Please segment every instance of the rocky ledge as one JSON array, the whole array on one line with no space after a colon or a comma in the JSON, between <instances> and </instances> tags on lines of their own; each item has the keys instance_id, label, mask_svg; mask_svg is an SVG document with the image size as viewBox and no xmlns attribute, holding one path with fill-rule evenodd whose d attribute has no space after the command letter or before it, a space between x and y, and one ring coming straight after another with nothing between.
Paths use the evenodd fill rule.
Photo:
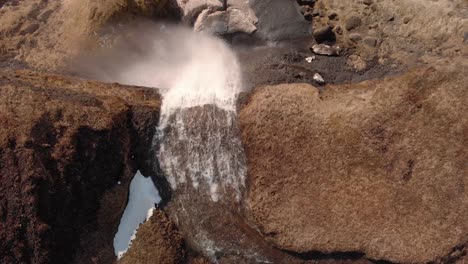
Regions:
<instances>
[{"instance_id":1,"label":"rocky ledge","mask_svg":"<svg viewBox=\"0 0 468 264\"><path fill-rule=\"evenodd\" d=\"M114 259L112 241L126 201L129 181L146 154L143 147L149 145L158 121L161 99L156 89L123 86L116 84L107 84L59 76L41 74L29 71L1 71L0 76L0 190L0 263L62 263L71 261L74 254L89 260L94 259L99 263L110 262Z\"/></svg>"},{"instance_id":2,"label":"rocky ledge","mask_svg":"<svg viewBox=\"0 0 468 264\"><path fill-rule=\"evenodd\" d=\"M453 64L446 67L436 67L414 70L400 77L327 87L321 91L307 84L288 84L258 88L250 97L240 113L241 130L247 158L248 170L246 213L252 224L257 227L266 239L282 250L306 259L316 257L318 252L332 255L337 252L348 252L346 256L355 256L401 263L454 262L465 256L468 239L468 182L467 173L468 112L467 67Z\"/></svg>"}]
</instances>

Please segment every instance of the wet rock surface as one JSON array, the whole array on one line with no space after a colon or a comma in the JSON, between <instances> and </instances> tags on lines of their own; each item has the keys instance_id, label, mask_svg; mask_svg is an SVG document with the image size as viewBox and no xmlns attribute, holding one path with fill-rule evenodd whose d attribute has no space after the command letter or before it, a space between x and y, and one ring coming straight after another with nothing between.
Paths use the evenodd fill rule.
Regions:
<instances>
[{"instance_id":1,"label":"wet rock surface","mask_svg":"<svg viewBox=\"0 0 468 264\"><path fill-rule=\"evenodd\" d=\"M100 83L27 71L0 71L0 80L0 162L0 263L54 263L71 261L75 254L84 256L78 263L91 262L92 257L99 262L108 262L113 259L112 240L125 204L127 188L139 161L145 160L145 152L142 147L148 145L154 132L153 124L158 121L160 98L155 90ZM92 238L92 243L82 243Z\"/></svg>"},{"instance_id":2,"label":"wet rock surface","mask_svg":"<svg viewBox=\"0 0 468 264\"><path fill-rule=\"evenodd\" d=\"M340 56L328 56L316 55L310 51L310 39L296 39L288 41L284 41L274 46L234 46L239 57L242 68L245 88L247 92L256 87L267 85L286 83L305 83L316 84L313 78L314 74L318 73L331 84L345 83L349 82L353 83L371 79L378 79L387 76L397 75L406 70L406 67L395 68L380 64L375 60L367 63L365 69L359 68L359 70L348 64L346 51ZM305 59L314 55L316 58L309 63Z\"/></svg>"},{"instance_id":3,"label":"wet rock surface","mask_svg":"<svg viewBox=\"0 0 468 264\"><path fill-rule=\"evenodd\" d=\"M466 168L467 112L466 67L452 65L447 67L415 70L400 77L340 86L328 86L322 91L306 84L267 86L256 90L241 111L240 120L248 167L246 210L247 217L257 226L266 239L281 249L301 253L314 252L361 252L371 259L408 263L433 261L446 258L456 247L466 247L468 235L468 205Z\"/></svg>"}]
</instances>

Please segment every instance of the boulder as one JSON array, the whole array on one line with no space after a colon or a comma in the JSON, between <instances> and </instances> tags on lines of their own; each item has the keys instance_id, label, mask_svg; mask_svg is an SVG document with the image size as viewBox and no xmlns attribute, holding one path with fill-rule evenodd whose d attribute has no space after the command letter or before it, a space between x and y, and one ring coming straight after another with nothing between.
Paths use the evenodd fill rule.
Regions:
<instances>
[{"instance_id":1,"label":"boulder","mask_svg":"<svg viewBox=\"0 0 468 264\"><path fill-rule=\"evenodd\" d=\"M42 74L30 71L0 71L0 263L90 263L92 258L99 263L111 263L114 259L112 242L127 200L128 185L137 168L144 166L159 117L161 99L156 89L141 88L79 80L74 78ZM71 260L74 254L79 260Z\"/></svg>"},{"instance_id":2,"label":"boulder","mask_svg":"<svg viewBox=\"0 0 468 264\"><path fill-rule=\"evenodd\" d=\"M360 42L358 41L362 40L362 36L358 33L352 33L350 34L349 35L349 39L354 42Z\"/></svg>"},{"instance_id":3,"label":"boulder","mask_svg":"<svg viewBox=\"0 0 468 264\"><path fill-rule=\"evenodd\" d=\"M373 37L367 37L363 39L364 44L366 44L368 46L373 47L377 46L377 42L378 42L377 38Z\"/></svg>"},{"instance_id":4,"label":"boulder","mask_svg":"<svg viewBox=\"0 0 468 264\"><path fill-rule=\"evenodd\" d=\"M447 259L454 251L466 249L468 238L468 179L467 172L468 112L467 67L458 64L415 70L399 77L338 86L327 86L321 91L307 84L288 84L258 88L253 92L240 113L240 123L248 167L246 215L268 241L283 250L305 255L309 252L362 252L369 259L408 263L420 263Z\"/></svg>"},{"instance_id":5,"label":"boulder","mask_svg":"<svg viewBox=\"0 0 468 264\"><path fill-rule=\"evenodd\" d=\"M336 37L334 32L333 31L333 27L329 25L327 25L314 30L314 31L313 35L315 40L319 43L326 42L324 41L332 42L336 41Z\"/></svg>"},{"instance_id":6,"label":"boulder","mask_svg":"<svg viewBox=\"0 0 468 264\"><path fill-rule=\"evenodd\" d=\"M194 30L198 31L205 32L217 35L223 35L237 33L245 33L250 34L256 31L256 19L248 17L241 10L234 8L229 8L225 11L216 11L212 13L207 9L202 11L194 25Z\"/></svg>"},{"instance_id":7,"label":"boulder","mask_svg":"<svg viewBox=\"0 0 468 264\"><path fill-rule=\"evenodd\" d=\"M194 24L195 29L221 34L242 33L251 34L255 32L254 37L263 40L279 40L289 38L295 38L308 35L310 26L301 13L300 8L296 1L268 0L255 0L251 1L237 0L227 0L225 7L223 1L213 0L209 1L189 0L176 0L183 16L183 20L187 23Z\"/></svg>"},{"instance_id":8,"label":"boulder","mask_svg":"<svg viewBox=\"0 0 468 264\"><path fill-rule=\"evenodd\" d=\"M251 9L252 9L258 19L257 28L257 32L256 34L259 38L267 40L277 40L302 37L309 35L310 31L310 22L304 19L300 11L300 8L296 1L270 0L252 0L248 2Z\"/></svg>"},{"instance_id":9,"label":"boulder","mask_svg":"<svg viewBox=\"0 0 468 264\"><path fill-rule=\"evenodd\" d=\"M225 9L224 4L223 6L223 1L217 0L176 0L177 5L182 15L182 20L190 24L194 24L200 14L205 10L209 11L210 13L221 10Z\"/></svg>"},{"instance_id":10,"label":"boulder","mask_svg":"<svg viewBox=\"0 0 468 264\"><path fill-rule=\"evenodd\" d=\"M361 26L362 23L361 18L355 15L347 19L345 25L346 30L350 31L360 26Z\"/></svg>"},{"instance_id":11,"label":"boulder","mask_svg":"<svg viewBox=\"0 0 468 264\"><path fill-rule=\"evenodd\" d=\"M353 68L358 71L362 71L366 69L367 68L367 64L365 60L363 60L360 56L354 55L350 55L347 60L347 65L352 67Z\"/></svg>"},{"instance_id":12,"label":"boulder","mask_svg":"<svg viewBox=\"0 0 468 264\"><path fill-rule=\"evenodd\" d=\"M332 56L336 56L340 55L340 51L341 51L339 47L331 46L324 44L316 44L311 47L310 50L316 54L321 55Z\"/></svg>"}]
</instances>

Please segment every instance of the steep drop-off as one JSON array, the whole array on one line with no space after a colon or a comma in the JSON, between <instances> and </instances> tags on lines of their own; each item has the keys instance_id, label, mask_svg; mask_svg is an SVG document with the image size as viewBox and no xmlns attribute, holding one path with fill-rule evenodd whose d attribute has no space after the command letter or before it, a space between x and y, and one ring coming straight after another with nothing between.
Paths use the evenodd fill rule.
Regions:
<instances>
[{"instance_id":1,"label":"steep drop-off","mask_svg":"<svg viewBox=\"0 0 468 264\"><path fill-rule=\"evenodd\" d=\"M103 263L113 259L112 240L125 204L128 185L138 166L142 167L159 117L160 97L157 90L94 82L65 77L46 75L28 71L2 71L0 77L0 263L63 263L71 260L73 254L80 252L82 259L77 262L84 263L95 257Z\"/></svg>"}]
</instances>

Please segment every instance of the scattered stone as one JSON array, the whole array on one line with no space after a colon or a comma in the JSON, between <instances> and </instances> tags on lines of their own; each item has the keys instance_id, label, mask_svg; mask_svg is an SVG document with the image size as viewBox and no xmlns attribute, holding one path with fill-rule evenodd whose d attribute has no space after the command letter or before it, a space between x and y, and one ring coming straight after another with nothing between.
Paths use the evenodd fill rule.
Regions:
<instances>
[{"instance_id":1,"label":"scattered stone","mask_svg":"<svg viewBox=\"0 0 468 264\"><path fill-rule=\"evenodd\" d=\"M368 6L372 4L374 2L371 0L363 0L363 4L368 5Z\"/></svg>"},{"instance_id":2,"label":"scattered stone","mask_svg":"<svg viewBox=\"0 0 468 264\"><path fill-rule=\"evenodd\" d=\"M338 14L335 12L333 12L329 14L328 17L330 20L338 20Z\"/></svg>"},{"instance_id":3,"label":"scattered stone","mask_svg":"<svg viewBox=\"0 0 468 264\"><path fill-rule=\"evenodd\" d=\"M303 15L307 13L313 12L313 8L309 7L311 6L304 5L300 7L301 14L303 14Z\"/></svg>"},{"instance_id":4,"label":"scattered stone","mask_svg":"<svg viewBox=\"0 0 468 264\"><path fill-rule=\"evenodd\" d=\"M20 33L23 35L27 34L31 34L38 30L39 29L39 25L38 23L34 23L29 25Z\"/></svg>"},{"instance_id":5,"label":"scattered stone","mask_svg":"<svg viewBox=\"0 0 468 264\"><path fill-rule=\"evenodd\" d=\"M307 5L304 5L300 7L301 14L303 14L304 18L309 21L311 21L313 17L313 10L314 12L313 8Z\"/></svg>"},{"instance_id":6,"label":"scattered stone","mask_svg":"<svg viewBox=\"0 0 468 264\"><path fill-rule=\"evenodd\" d=\"M299 5L304 6L304 5L307 6L312 6L314 5L316 1L314 0L299 0L298 3Z\"/></svg>"},{"instance_id":7,"label":"scattered stone","mask_svg":"<svg viewBox=\"0 0 468 264\"><path fill-rule=\"evenodd\" d=\"M360 18L356 16L352 16L346 21L345 26L346 30L350 31L358 27L362 24L362 22Z\"/></svg>"},{"instance_id":8,"label":"scattered stone","mask_svg":"<svg viewBox=\"0 0 468 264\"><path fill-rule=\"evenodd\" d=\"M467 43L468 43L468 32L465 32L464 35L464 41L462 42Z\"/></svg>"},{"instance_id":9,"label":"scattered stone","mask_svg":"<svg viewBox=\"0 0 468 264\"><path fill-rule=\"evenodd\" d=\"M344 32L343 31L341 26L337 26L336 28L335 26L335 32L339 35L340 35Z\"/></svg>"},{"instance_id":10,"label":"scattered stone","mask_svg":"<svg viewBox=\"0 0 468 264\"><path fill-rule=\"evenodd\" d=\"M380 65L384 65L388 62L387 61L385 58L381 57L379 57L378 62Z\"/></svg>"},{"instance_id":11,"label":"scattered stone","mask_svg":"<svg viewBox=\"0 0 468 264\"><path fill-rule=\"evenodd\" d=\"M354 42L357 42L361 40L362 38L360 34L358 33L352 33L350 34L349 35L349 39Z\"/></svg>"},{"instance_id":12,"label":"scattered stone","mask_svg":"<svg viewBox=\"0 0 468 264\"><path fill-rule=\"evenodd\" d=\"M325 82L325 81L321 75L319 73L315 73L313 77L313 78L316 82L320 84L324 84Z\"/></svg>"},{"instance_id":13,"label":"scattered stone","mask_svg":"<svg viewBox=\"0 0 468 264\"><path fill-rule=\"evenodd\" d=\"M377 36L378 34L376 30L374 29L370 29L367 34L370 36Z\"/></svg>"},{"instance_id":14,"label":"scattered stone","mask_svg":"<svg viewBox=\"0 0 468 264\"><path fill-rule=\"evenodd\" d=\"M324 26L315 30L313 34L315 40L319 43L321 43L325 41L335 42L336 41L336 37L334 32L333 31L333 27L329 25L325 26Z\"/></svg>"},{"instance_id":15,"label":"scattered stone","mask_svg":"<svg viewBox=\"0 0 468 264\"><path fill-rule=\"evenodd\" d=\"M92 8L89 13L88 19L91 20L95 18L97 13L97 8L96 6Z\"/></svg>"},{"instance_id":16,"label":"scattered stone","mask_svg":"<svg viewBox=\"0 0 468 264\"><path fill-rule=\"evenodd\" d=\"M312 12L312 16L315 17L319 16L320 14L321 13L317 10L315 10Z\"/></svg>"},{"instance_id":17,"label":"scattered stone","mask_svg":"<svg viewBox=\"0 0 468 264\"><path fill-rule=\"evenodd\" d=\"M315 53L316 54L321 55L334 56L338 56L341 50L339 47L335 47L324 44L316 44L311 47L311 51Z\"/></svg>"},{"instance_id":18,"label":"scattered stone","mask_svg":"<svg viewBox=\"0 0 468 264\"><path fill-rule=\"evenodd\" d=\"M347 60L347 62L348 66L352 67L358 71L362 71L366 69L367 68L367 64L365 60L361 57L357 55L350 55Z\"/></svg>"},{"instance_id":19,"label":"scattered stone","mask_svg":"<svg viewBox=\"0 0 468 264\"><path fill-rule=\"evenodd\" d=\"M306 73L304 72L300 72L294 76L296 77L294 78L299 79L303 79L306 75Z\"/></svg>"},{"instance_id":20,"label":"scattered stone","mask_svg":"<svg viewBox=\"0 0 468 264\"><path fill-rule=\"evenodd\" d=\"M363 41L367 46L374 47L377 45L377 39L373 37L365 37Z\"/></svg>"},{"instance_id":21,"label":"scattered stone","mask_svg":"<svg viewBox=\"0 0 468 264\"><path fill-rule=\"evenodd\" d=\"M304 13L304 18L308 21L312 21L313 17L314 17L312 13L310 12L305 14Z\"/></svg>"},{"instance_id":22,"label":"scattered stone","mask_svg":"<svg viewBox=\"0 0 468 264\"><path fill-rule=\"evenodd\" d=\"M49 10L45 12L40 15L39 14L38 20L42 22L47 21L47 20L53 12L53 10Z\"/></svg>"},{"instance_id":23,"label":"scattered stone","mask_svg":"<svg viewBox=\"0 0 468 264\"><path fill-rule=\"evenodd\" d=\"M394 21L395 19L394 15L390 15L387 20L388 21Z\"/></svg>"},{"instance_id":24,"label":"scattered stone","mask_svg":"<svg viewBox=\"0 0 468 264\"><path fill-rule=\"evenodd\" d=\"M408 24L409 23L411 19L409 17L405 17L403 20L403 21L404 24Z\"/></svg>"},{"instance_id":25,"label":"scattered stone","mask_svg":"<svg viewBox=\"0 0 468 264\"><path fill-rule=\"evenodd\" d=\"M309 63L310 63L317 58L315 56L311 56L304 59Z\"/></svg>"}]
</instances>

